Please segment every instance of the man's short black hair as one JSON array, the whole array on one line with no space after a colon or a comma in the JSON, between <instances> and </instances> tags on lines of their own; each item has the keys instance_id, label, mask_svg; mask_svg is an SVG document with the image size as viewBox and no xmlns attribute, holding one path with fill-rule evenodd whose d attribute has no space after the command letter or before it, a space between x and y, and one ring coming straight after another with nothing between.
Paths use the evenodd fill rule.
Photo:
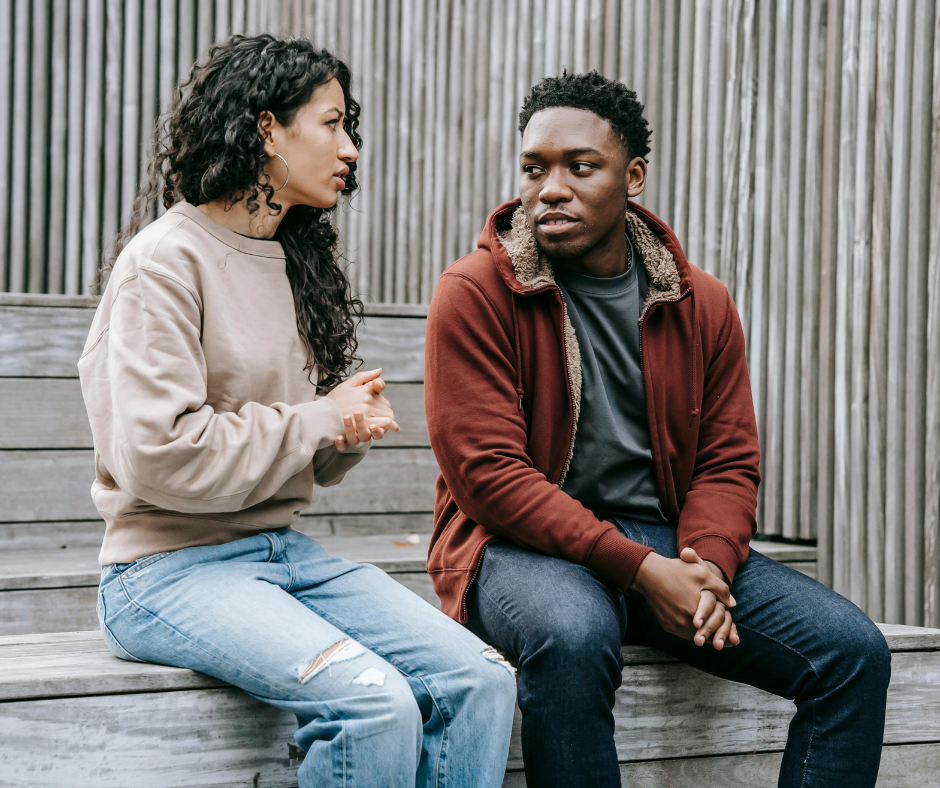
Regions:
<instances>
[{"instance_id":1,"label":"man's short black hair","mask_svg":"<svg viewBox=\"0 0 940 788\"><path fill-rule=\"evenodd\" d=\"M625 148L629 158L641 157L646 159L650 151L649 141L651 134L647 121L643 114L644 106L638 101L637 94L621 83L607 79L595 70L585 74L569 74L566 70L559 77L546 77L534 87L524 102L519 117L519 132L523 133L533 115L541 110L557 107L568 107L590 111L602 118L607 120Z\"/></svg>"}]
</instances>

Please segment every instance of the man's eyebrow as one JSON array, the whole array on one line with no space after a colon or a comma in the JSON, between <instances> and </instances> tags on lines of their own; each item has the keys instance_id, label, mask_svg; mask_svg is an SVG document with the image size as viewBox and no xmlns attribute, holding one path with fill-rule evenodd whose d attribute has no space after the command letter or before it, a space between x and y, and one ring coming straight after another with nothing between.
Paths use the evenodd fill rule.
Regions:
<instances>
[{"instance_id":1,"label":"man's eyebrow","mask_svg":"<svg viewBox=\"0 0 940 788\"><path fill-rule=\"evenodd\" d=\"M602 152L590 147L586 147L582 148L564 150L563 155L570 158L582 155L588 155L605 156ZM531 158L540 159L544 157L539 152L529 150L531 151L524 151L520 154L522 158Z\"/></svg>"}]
</instances>

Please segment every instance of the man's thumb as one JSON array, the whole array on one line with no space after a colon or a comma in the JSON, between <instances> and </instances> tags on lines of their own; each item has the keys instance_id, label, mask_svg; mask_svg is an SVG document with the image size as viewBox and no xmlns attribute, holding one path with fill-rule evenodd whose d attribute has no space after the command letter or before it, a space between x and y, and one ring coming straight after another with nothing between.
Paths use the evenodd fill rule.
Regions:
<instances>
[{"instance_id":1,"label":"man's thumb","mask_svg":"<svg viewBox=\"0 0 940 788\"><path fill-rule=\"evenodd\" d=\"M680 553L680 558L684 561L690 563L701 563L701 560L694 549L690 547L685 547Z\"/></svg>"}]
</instances>

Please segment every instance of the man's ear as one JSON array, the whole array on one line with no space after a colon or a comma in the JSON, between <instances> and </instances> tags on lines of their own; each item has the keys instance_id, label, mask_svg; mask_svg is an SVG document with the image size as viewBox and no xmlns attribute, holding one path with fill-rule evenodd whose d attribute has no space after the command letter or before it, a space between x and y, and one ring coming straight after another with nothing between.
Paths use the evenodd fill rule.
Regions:
<instances>
[{"instance_id":1,"label":"man's ear","mask_svg":"<svg viewBox=\"0 0 940 788\"><path fill-rule=\"evenodd\" d=\"M636 157L628 163L625 175L627 195L631 199L641 194L645 189L647 173L647 162L641 157Z\"/></svg>"}]
</instances>

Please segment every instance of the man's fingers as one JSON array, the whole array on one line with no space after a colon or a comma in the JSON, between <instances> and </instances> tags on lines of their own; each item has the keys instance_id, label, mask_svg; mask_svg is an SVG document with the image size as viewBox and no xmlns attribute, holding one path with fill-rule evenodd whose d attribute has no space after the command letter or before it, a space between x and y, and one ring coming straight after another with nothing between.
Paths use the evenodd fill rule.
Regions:
<instances>
[{"instance_id":1,"label":"man's fingers","mask_svg":"<svg viewBox=\"0 0 940 788\"><path fill-rule=\"evenodd\" d=\"M728 642L733 625L730 613L726 609L723 614L724 620L715 632L713 639L713 647L717 650L722 650Z\"/></svg>"},{"instance_id":2,"label":"man's fingers","mask_svg":"<svg viewBox=\"0 0 940 788\"><path fill-rule=\"evenodd\" d=\"M706 620L712 613L716 604L716 596L710 591L703 591L700 596L700 600L693 618L693 625L697 628L701 628Z\"/></svg>"},{"instance_id":3,"label":"man's fingers","mask_svg":"<svg viewBox=\"0 0 940 788\"><path fill-rule=\"evenodd\" d=\"M734 607L735 603L731 595L729 586L722 581L709 571L707 571L707 576L703 585L702 590L709 590L713 592L719 601L723 603L726 607Z\"/></svg>"},{"instance_id":4,"label":"man's fingers","mask_svg":"<svg viewBox=\"0 0 940 788\"><path fill-rule=\"evenodd\" d=\"M725 622L726 610L723 605L716 605L715 609L708 618L703 626L699 628L695 636L694 641L696 645L703 646L708 640L711 635L718 632Z\"/></svg>"},{"instance_id":5,"label":"man's fingers","mask_svg":"<svg viewBox=\"0 0 940 788\"><path fill-rule=\"evenodd\" d=\"M737 646L740 642L740 638L735 624L732 621L731 630L727 642L727 647Z\"/></svg>"},{"instance_id":6,"label":"man's fingers","mask_svg":"<svg viewBox=\"0 0 940 788\"><path fill-rule=\"evenodd\" d=\"M700 563L701 561L698 555L694 549L690 547L685 547L680 553L680 558L687 563Z\"/></svg>"}]
</instances>

